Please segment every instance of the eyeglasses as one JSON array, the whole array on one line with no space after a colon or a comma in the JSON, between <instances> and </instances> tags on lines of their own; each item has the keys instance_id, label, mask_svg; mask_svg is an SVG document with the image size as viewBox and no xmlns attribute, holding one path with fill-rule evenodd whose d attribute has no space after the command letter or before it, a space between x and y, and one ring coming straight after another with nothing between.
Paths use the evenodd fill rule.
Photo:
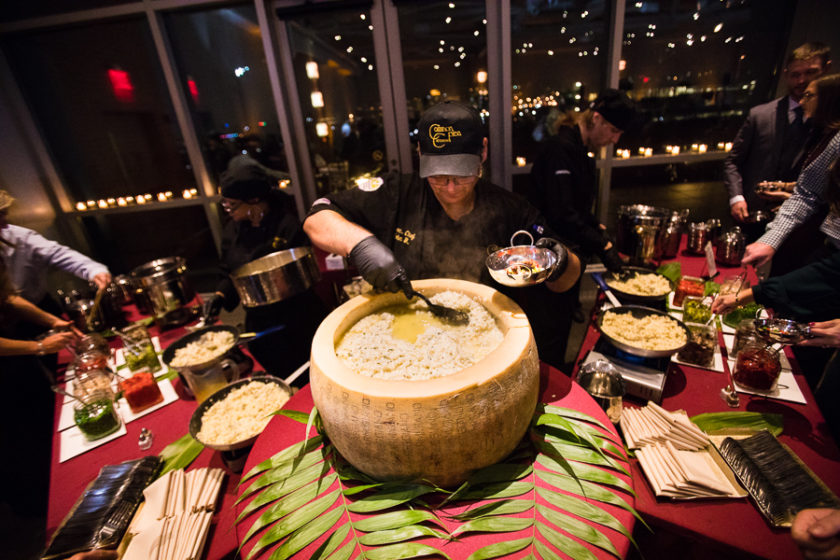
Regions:
<instances>
[{"instance_id":1,"label":"eyeglasses","mask_svg":"<svg viewBox=\"0 0 840 560\"><path fill-rule=\"evenodd\" d=\"M445 186L452 182L459 186L466 186L475 180L477 176L466 176L444 175L440 175L438 176L429 176L427 179L431 185L439 187Z\"/></svg>"},{"instance_id":2,"label":"eyeglasses","mask_svg":"<svg viewBox=\"0 0 840 560\"><path fill-rule=\"evenodd\" d=\"M817 96L817 94L809 91L805 91L801 97L802 102L803 101L808 100Z\"/></svg>"},{"instance_id":3,"label":"eyeglasses","mask_svg":"<svg viewBox=\"0 0 840 560\"><path fill-rule=\"evenodd\" d=\"M230 213L236 210L241 206L243 202L238 200L233 200L223 199L219 202L223 209Z\"/></svg>"}]
</instances>

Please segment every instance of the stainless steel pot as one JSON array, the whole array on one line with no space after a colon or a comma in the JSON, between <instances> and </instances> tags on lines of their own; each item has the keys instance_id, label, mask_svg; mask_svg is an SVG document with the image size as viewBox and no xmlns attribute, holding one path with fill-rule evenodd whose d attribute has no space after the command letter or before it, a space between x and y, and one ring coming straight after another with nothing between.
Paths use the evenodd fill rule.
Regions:
<instances>
[{"instance_id":1,"label":"stainless steel pot","mask_svg":"<svg viewBox=\"0 0 840 560\"><path fill-rule=\"evenodd\" d=\"M192 285L187 276L187 270L186 261L180 257L169 257L151 261L140 266L131 271L130 275L138 289L148 301L150 313L163 324L177 324L185 322L193 316L191 312L185 306L195 298L195 292Z\"/></svg>"},{"instance_id":2,"label":"stainless steel pot","mask_svg":"<svg viewBox=\"0 0 840 560\"><path fill-rule=\"evenodd\" d=\"M663 241L666 226L672 214L671 210L644 205L637 204L620 206L618 213L618 224L616 232L616 246L619 252L629 256L631 264L640 266L662 258Z\"/></svg>"},{"instance_id":3,"label":"stainless steel pot","mask_svg":"<svg viewBox=\"0 0 840 560\"><path fill-rule=\"evenodd\" d=\"M304 292L320 279L320 274L314 254L310 247L298 247L270 254L243 265L231 273L231 279L243 305L247 307L255 307L272 304Z\"/></svg>"}]
</instances>

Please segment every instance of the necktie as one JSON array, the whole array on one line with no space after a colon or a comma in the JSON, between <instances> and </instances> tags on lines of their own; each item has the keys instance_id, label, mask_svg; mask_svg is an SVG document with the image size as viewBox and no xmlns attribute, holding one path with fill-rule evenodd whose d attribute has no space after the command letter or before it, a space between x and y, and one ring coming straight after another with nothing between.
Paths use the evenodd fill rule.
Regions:
<instances>
[{"instance_id":1,"label":"necktie","mask_svg":"<svg viewBox=\"0 0 840 560\"><path fill-rule=\"evenodd\" d=\"M777 168L776 180L789 181L795 180L798 173L798 167L796 164L797 157L801 152L806 139L806 127L803 121L803 109L800 105L794 108L794 119L789 124L783 136L783 144Z\"/></svg>"}]
</instances>

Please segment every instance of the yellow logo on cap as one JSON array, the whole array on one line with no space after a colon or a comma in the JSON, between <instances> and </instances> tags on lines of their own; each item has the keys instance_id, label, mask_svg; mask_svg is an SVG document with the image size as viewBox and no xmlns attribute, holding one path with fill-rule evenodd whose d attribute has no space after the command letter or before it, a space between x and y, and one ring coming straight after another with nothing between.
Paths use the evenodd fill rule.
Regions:
<instances>
[{"instance_id":1,"label":"yellow logo on cap","mask_svg":"<svg viewBox=\"0 0 840 560\"><path fill-rule=\"evenodd\" d=\"M445 126L437 124L432 124L429 128L429 135L433 146L439 149L444 147L444 145L451 142L452 138L462 136L462 133L451 126Z\"/></svg>"}]
</instances>

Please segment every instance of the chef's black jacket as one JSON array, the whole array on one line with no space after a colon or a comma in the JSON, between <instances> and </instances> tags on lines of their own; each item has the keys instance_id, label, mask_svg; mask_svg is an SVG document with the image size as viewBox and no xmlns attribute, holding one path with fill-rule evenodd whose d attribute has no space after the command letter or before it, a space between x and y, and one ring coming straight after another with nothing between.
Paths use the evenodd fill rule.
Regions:
<instances>
[{"instance_id":1,"label":"chef's black jacket","mask_svg":"<svg viewBox=\"0 0 840 560\"><path fill-rule=\"evenodd\" d=\"M354 189L330 194L314 203L309 215L328 209L367 229L390 248L411 279L435 278L440 277L462 279L486 284L508 295L522 306L529 318L542 359L561 367L571 319L566 299L548 290L544 284L526 288L508 288L493 281L485 265L489 247L503 248L511 245L511 236L518 230L528 230L536 240L542 237L560 238L547 227L541 214L523 198L480 178L476 185L474 209L456 222L447 215L426 181L415 175L392 175L378 188L371 190ZM515 244L529 244L526 235L515 238Z\"/></svg>"},{"instance_id":2,"label":"chef's black jacket","mask_svg":"<svg viewBox=\"0 0 840 560\"><path fill-rule=\"evenodd\" d=\"M530 176L528 198L532 204L542 212L550 226L562 236L576 243L580 248L580 253L587 258L601 253L608 240L593 213L593 207L597 193L596 165L583 142L579 126L559 126L557 134L547 139L539 156L535 159Z\"/></svg>"}]
</instances>

